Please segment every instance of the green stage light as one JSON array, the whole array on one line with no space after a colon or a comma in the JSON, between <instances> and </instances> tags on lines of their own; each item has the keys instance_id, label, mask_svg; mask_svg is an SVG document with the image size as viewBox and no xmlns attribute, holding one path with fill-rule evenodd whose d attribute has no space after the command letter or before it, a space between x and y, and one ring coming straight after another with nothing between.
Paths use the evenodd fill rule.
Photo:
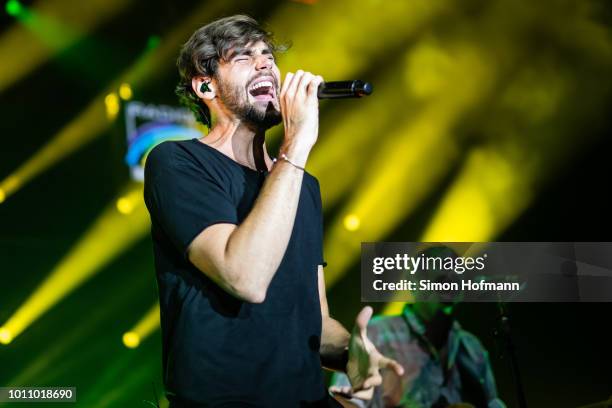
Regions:
<instances>
[{"instance_id":1,"label":"green stage light","mask_svg":"<svg viewBox=\"0 0 612 408\"><path fill-rule=\"evenodd\" d=\"M7 13L12 16L17 16L22 13L23 9L23 5L17 0L10 0L6 3L5 8Z\"/></svg>"},{"instance_id":2,"label":"green stage light","mask_svg":"<svg viewBox=\"0 0 612 408\"><path fill-rule=\"evenodd\" d=\"M160 43L161 40L159 36L155 35L150 35L147 41L147 47L145 47L149 50L156 48Z\"/></svg>"},{"instance_id":3,"label":"green stage light","mask_svg":"<svg viewBox=\"0 0 612 408\"><path fill-rule=\"evenodd\" d=\"M109 262L121 254L134 243L146 235L149 229L150 220L142 197L143 185L139 183L130 183L125 187L125 192L121 197L109 204L105 210L91 226L81 239L40 284L6 322L0 328L0 344L8 344L45 313L56 304L99 271ZM118 207L117 202L123 203ZM133 331L140 334L138 330Z\"/></svg>"},{"instance_id":4,"label":"green stage light","mask_svg":"<svg viewBox=\"0 0 612 408\"><path fill-rule=\"evenodd\" d=\"M67 58L64 52L75 48L73 46L88 38L88 34L94 32L96 28L110 20L130 5L133 0L92 0L81 2L72 2L68 0L38 0L24 4L17 0L5 0L5 9L8 14L16 18L15 22L0 34L0 92L8 88L13 84L25 78L42 65L57 56Z\"/></svg>"},{"instance_id":5,"label":"green stage light","mask_svg":"<svg viewBox=\"0 0 612 408\"><path fill-rule=\"evenodd\" d=\"M154 48L144 50L140 57L129 67L102 93L95 97L88 106L54 136L30 158L5 179L0 181L0 203L8 198L27 183L47 169L95 138L104 135L108 128L119 112L120 104L119 95L114 91L123 83L129 84L132 89L139 89L143 84L151 81L165 71L168 66L168 62L173 60L177 51L176 45L188 38L194 26L208 20L221 13L231 13L238 10L232 7L227 9L227 3L219 2L214 7L207 3L191 14L191 18L165 35L163 43L159 37L151 37L147 44L153 44ZM5 61L13 61L12 57L3 58L5 49L2 41L5 36L0 37L0 93L8 82L4 81L11 75L21 73L24 64L11 65L11 70L7 71ZM6 48L6 55L13 56L13 50L22 46L20 41L16 48L10 47ZM13 68L18 71L12 73Z\"/></svg>"}]
</instances>

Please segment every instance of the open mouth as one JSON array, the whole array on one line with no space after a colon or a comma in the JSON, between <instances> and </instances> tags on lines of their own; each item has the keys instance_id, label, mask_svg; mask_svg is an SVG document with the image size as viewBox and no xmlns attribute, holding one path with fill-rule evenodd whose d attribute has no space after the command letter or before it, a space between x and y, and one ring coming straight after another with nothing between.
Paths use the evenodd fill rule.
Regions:
<instances>
[{"instance_id":1,"label":"open mouth","mask_svg":"<svg viewBox=\"0 0 612 408\"><path fill-rule=\"evenodd\" d=\"M273 101L275 98L275 90L274 83L271 79L265 78L261 78L256 80L248 87L248 91L251 96L257 101L265 101L263 102Z\"/></svg>"}]
</instances>

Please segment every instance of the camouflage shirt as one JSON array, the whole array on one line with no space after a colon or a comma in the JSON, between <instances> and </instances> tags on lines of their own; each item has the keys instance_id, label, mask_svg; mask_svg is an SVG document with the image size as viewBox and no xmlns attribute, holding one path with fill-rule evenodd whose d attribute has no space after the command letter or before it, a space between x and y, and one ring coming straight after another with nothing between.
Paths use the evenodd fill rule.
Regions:
<instances>
[{"instance_id":1,"label":"camouflage shirt","mask_svg":"<svg viewBox=\"0 0 612 408\"><path fill-rule=\"evenodd\" d=\"M355 405L365 407L386 407L391 395L401 395L400 407L419 408L441 407L465 401L466 389L470 386L472 396L475 388L478 402L471 402L478 407L497 408L504 408L505 404L497 397L496 385L486 350L474 335L462 329L457 321L453 322L444 353L446 358L441 358L438 352L424 335L426 328L410 307L406 307L400 316L380 316L371 320L368 326L368 337L382 354L397 361L404 367L405 372L400 381L393 384L385 382L387 390L377 386L371 401L351 400ZM345 373L335 373L330 385L346 386L350 383ZM441 366L446 360L446 370Z\"/></svg>"}]
</instances>

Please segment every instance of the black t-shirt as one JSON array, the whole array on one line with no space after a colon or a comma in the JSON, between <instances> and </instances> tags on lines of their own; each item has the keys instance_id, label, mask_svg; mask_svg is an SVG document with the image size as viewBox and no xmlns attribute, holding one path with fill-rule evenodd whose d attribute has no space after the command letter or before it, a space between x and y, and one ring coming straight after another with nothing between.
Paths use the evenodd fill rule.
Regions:
<instances>
[{"instance_id":1,"label":"black t-shirt","mask_svg":"<svg viewBox=\"0 0 612 408\"><path fill-rule=\"evenodd\" d=\"M270 284L265 301L259 305L245 302L230 295L189 262L186 251L193 239L208 226L217 223L240 224L249 213L267 175L238 164L226 155L196 139L184 141L166 141L154 148L147 158L145 169L145 201L151 216L156 273L160 297L164 382L169 398L198 406L261 407L326 406L327 396L321 368L319 350L321 331L321 316L317 280L318 264L324 264L322 252L322 215L319 185L317 179L306 172L303 179L295 223L289 243L281 263Z\"/></svg>"}]
</instances>

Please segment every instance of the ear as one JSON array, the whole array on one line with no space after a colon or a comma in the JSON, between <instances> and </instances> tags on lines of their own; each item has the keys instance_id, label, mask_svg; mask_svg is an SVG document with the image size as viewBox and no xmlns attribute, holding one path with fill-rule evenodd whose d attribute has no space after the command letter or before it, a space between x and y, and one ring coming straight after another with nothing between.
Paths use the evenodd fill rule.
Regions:
<instances>
[{"instance_id":1,"label":"ear","mask_svg":"<svg viewBox=\"0 0 612 408\"><path fill-rule=\"evenodd\" d=\"M192 78L192 88L198 97L205 100L213 100L216 96L216 90L215 85L210 77L206 76L196 77ZM202 92L201 88L203 83L207 83L209 90L208 92Z\"/></svg>"}]
</instances>

